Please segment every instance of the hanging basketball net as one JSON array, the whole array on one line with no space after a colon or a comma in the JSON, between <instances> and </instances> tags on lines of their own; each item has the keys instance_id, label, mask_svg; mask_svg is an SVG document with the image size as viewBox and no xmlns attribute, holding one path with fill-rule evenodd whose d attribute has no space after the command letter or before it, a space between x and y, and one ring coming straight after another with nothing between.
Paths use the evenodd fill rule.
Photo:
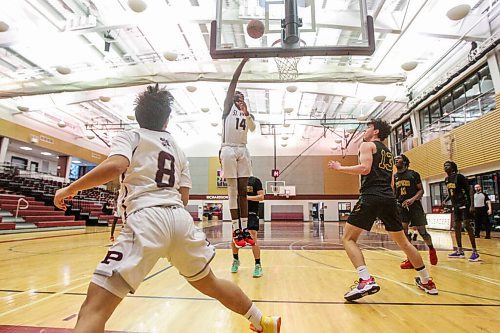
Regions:
<instances>
[{"instance_id":1,"label":"hanging basketball net","mask_svg":"<svg viewBox=\"0 0 500 333\"><path fill-rule=\"evenodd\" d=\"M302 57L296 57L290 56L292 57L275 57L274 59L277 66L279 76L279 80L284 81L293 81L297 80L298 76L298 67L297 69L298 64ZM280 38L271 45L276 46L282 47L282 42ZM304 40L300 39L299 44L305 46L306 44Z\"/></svg>"},{"instance_id":2,"label":"hanging basketball net","mask_svg":"<svg viewBox=\"0 0 500 333\"><path fill-rule=\"evenodd\" d=\"M278 68L279 78L282 81L295 81L298 77L298 71L297 67L299 60L300 62L300 57L276 57L274 59Z\"/></svg>"}]
</instances>

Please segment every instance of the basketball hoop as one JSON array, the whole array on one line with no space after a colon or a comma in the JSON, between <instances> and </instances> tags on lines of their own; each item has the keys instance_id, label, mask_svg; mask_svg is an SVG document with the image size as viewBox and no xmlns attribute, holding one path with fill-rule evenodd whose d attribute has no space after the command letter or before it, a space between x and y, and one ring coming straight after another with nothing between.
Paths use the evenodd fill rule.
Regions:
<instances>
[{"instance_id":1,"label":"basketball hoop","mask_svg":"<svg viewBox=\"0 0 500 333\"><path fill-rule=\"evenodd\" d=\"M271 190L274 196L278 196L280 190L280 186L271 186Z\"/></svg>"},{"instance_id":2,"label":"basketball hoop","mask_svg":"<svg viewBox=\"0 0 500 333\"><path fill-rule=\"evenodd\" d=\"M301 57L275 57L274 59L278 69L279 77L280 81L295 81L298 77L298 68L297 70L298 63L301 59ZM280 38L272 44L273 47L279 44L281 46L282 42ZM306 44L304 40L300 39L299 44L305 46ZM292 46L290 46L290 50L294 50Z\"/></svg>"}]
</instances>

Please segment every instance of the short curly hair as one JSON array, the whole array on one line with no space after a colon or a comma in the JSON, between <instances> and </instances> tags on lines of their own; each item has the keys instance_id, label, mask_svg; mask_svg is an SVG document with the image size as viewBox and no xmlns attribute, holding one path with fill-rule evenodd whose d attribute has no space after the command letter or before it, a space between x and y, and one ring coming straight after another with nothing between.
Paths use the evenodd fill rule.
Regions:
<instances>
[{"instance_id":1,"label":"short curly hair","mask_svg":"<svg viewBox=\"0 0 500 333\"><path fill-rule=\"evenodd\" d=\"M164 129L164 126L170 115L172 107L171 106L174 99L170 92L169 92L163 88L159 88L158 83L154 86L148 86L146 90L137 96L135 103L135 116L141 128L159 131Z\"/></svg>"},{"instance_id":2,"label":"short curly hair","mask_svg":"<svg viewBox=\"0 0 500 333\"><path fill-rule=\"evenodd\" d=\"M409 159L406 155L402 154L399 155L399 156L403 161L404 165L408 168L410 164L410 160Z\"/></svg>"},{"instance_id":3,"label":"short curly hair","mask_svg":"<svg viewBox=\"0 0 500 333\"><path fill-rule=\"evenodd\" d=\"M456 163L452 161L446 161L445 163L444 161L443 167L446 164L450 164L451 167L454 172L458 172L458 167Z\"/></svg>"},{"instance_id":4,"label":"short curly hair","mask_svg":"<svg viewBox=\"0 0 500 333\"><path fill-rule=\"evenodd\" d=\"M379 139L383 141L384 140L389 136L391 131L391 127L389 123L381 119L371 119L368 123L367 125L371 125L373 126L375 130L379 130L378 137Z\"/></svg>"}]
</instances>

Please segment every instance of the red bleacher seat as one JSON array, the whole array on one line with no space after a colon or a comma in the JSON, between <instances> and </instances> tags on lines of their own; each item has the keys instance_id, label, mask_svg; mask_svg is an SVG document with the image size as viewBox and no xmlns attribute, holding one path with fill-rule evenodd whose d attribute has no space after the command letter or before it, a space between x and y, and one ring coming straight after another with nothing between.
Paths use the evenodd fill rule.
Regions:
<instances>
[{"instance_id":1,"label":"red bleacher seat","mask_svg":"<svg viewBox=\"0 0 500 333\"><path fill-rule=\"evenodd\" d=\"M33 223L39 228L52 227L73 226L85 226L85 221L81 220L76 220L78 221L51 221L37 222Z\"/></svg>"},{"instance_id":2,"label":"red bleacher seat","mask_svg":"<svg viewBox=\"0 0 500 333\"><path fill-rule=\"evenodd\" d=\"M0 230L11 230L15 229L16 225L15 223L11 223L3 222L4 223L0 223Z\"/></svg>"}]
</instances>

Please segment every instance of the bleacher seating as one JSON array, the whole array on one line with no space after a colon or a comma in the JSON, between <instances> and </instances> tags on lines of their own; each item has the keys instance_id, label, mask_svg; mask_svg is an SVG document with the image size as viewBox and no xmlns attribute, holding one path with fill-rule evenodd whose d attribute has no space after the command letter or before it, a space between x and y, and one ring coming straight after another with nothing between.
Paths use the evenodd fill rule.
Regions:
<instances>
[{"instance_id":1,"label":"bleacher seating","mask_svg":"<svg viewBox=\"0 0 500 333\"><path fill-rule=\"evenodd\" d=\"M56 209L53 205L53 198L56 190L68 184L59 181L36 178L31 178L23 177L10 173L0 173L0 210L6 211L15 216L19 198L22 198L28 202L28 209L19 209L18 213L18 217L23 219L19 223L31 224L39 228L73 226L98 225L101 220L103 225L107 225L113 221L113 216L102 212L102 203L110 199L114 199L115 194L110 191L99 188L95 188L83 191L78 195L79 207L73 207L72 202L69 200L69 208L66 212ZM15 229L17 223L5 222L0 221L0 229ZM26 206L24 202L20 206L22 207ZM86 201L86 205L81 203Z\"/></svg>"}]
</instances>

